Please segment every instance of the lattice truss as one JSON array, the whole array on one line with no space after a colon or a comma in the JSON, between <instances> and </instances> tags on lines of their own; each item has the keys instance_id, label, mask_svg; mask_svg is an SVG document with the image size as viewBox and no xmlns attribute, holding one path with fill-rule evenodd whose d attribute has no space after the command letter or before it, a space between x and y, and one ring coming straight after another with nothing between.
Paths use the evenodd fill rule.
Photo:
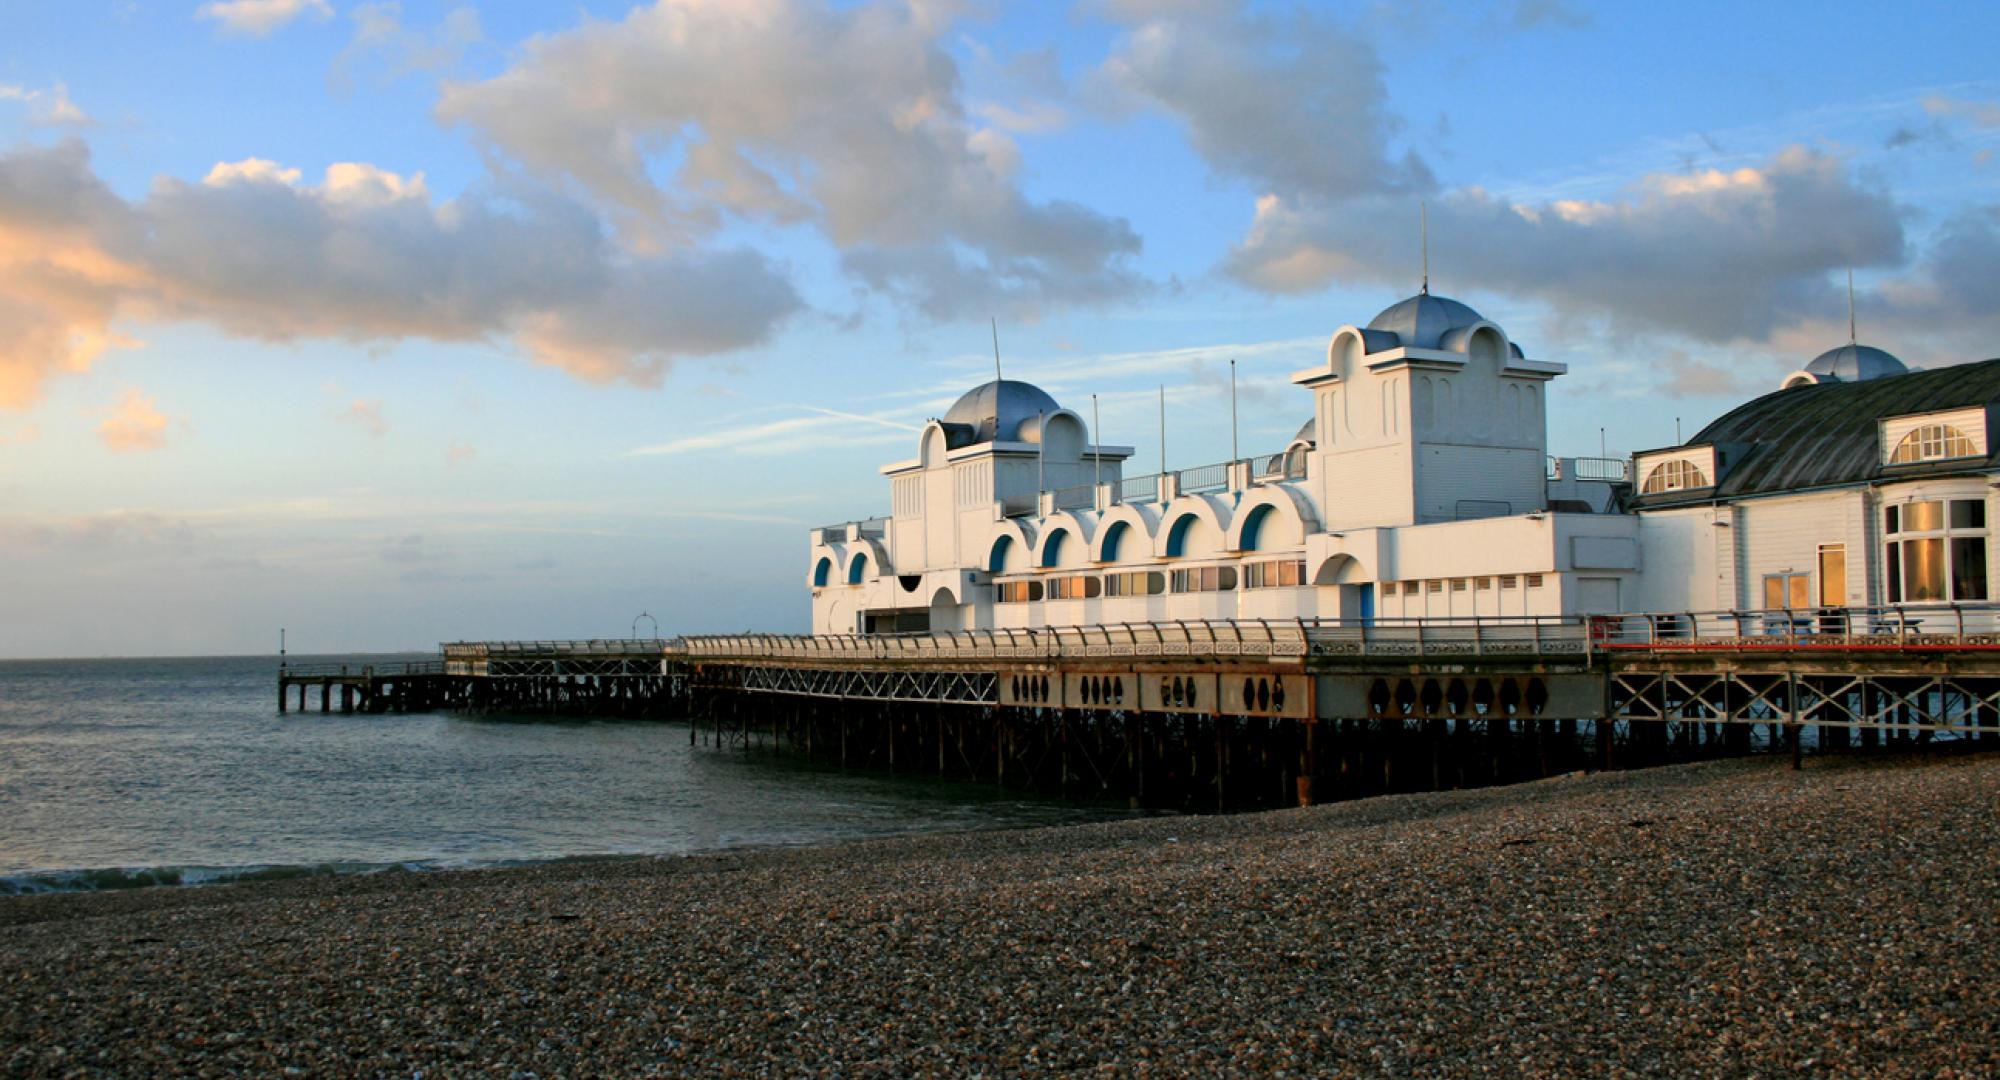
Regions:
<instances>
[{"instance_id":1,"label":"lattice truss","mask_svg":"<svg viewBox=\"0 0 2000 1080\"><path fill-rule=\"evenodd\" d=\"M2000 676L1884 676L1861 674L1781 674L1633 672L1612 674L1609 683L1609 711L1612 720L1751 724L1794 723L1819 727L1874 728L1961 733L2000 732Z\"/></svg>"},{"instance_id":2,"label":"lattice truss","mask_svg":"<svg viewBox=\"0 0 2000 1080\"><path fill-rule=\"evenodd\" d=\"M661 660L655 657L491 657L486 662L485 677L553 677L576 676L599 677L660 677L666 675Z\"/></svg>"},{"instance_id":3,"label":"lattice truss","mask_svg":"<svg viewBox=\"0 0 2000 1080\"><path fill-rule=\"evenodd\" d=\"M736 667L737 688L751 692L787 694L816 697L963 704L995 704L999 701L996 676L990 672L909 670L881 671L763 666Z\"/></svg>"}]
</instances>

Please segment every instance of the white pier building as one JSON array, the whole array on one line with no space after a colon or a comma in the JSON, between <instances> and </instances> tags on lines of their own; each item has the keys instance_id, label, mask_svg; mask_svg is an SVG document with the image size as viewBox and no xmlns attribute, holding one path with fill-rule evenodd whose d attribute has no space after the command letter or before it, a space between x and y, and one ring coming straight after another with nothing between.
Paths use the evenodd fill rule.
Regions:
<instances>
[{"instance_id":1,"label":"white pier building","mask_svg":"<svg viewBox=\"0 0 2000 1080\"><path fill-rule=\"evenodd\" d=\"M2000 398L2000 360L1916 373L1882 351L1854 344L1832 351L1680 445L1613 461L1548 456L1544 391L1567 367L1530 358L1501 328L1462 303L1423 292L1330 336L1325 362L1291 377L1313 399L1310 417L1281 453L1152 475L1126 476L1133 448L1095 444L1082 417L1027 382L993 381L971 390L921 431L916 457L883 467L891 485L889 516L812 530L808 566L816 635L1238 619L1421 619L1772 608L1819 615L1867 605L1947 603L1988 597L1991 409Z\"/></svg>"}]
</instances>

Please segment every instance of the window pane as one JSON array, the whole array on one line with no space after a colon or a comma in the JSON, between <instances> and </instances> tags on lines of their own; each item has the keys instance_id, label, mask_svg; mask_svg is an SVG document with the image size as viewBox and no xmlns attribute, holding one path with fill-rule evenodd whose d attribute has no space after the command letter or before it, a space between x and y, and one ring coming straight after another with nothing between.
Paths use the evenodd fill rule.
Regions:
<instances>
[{"instance_id":1,"label":"window pane","mask_svg":"<svg viewBox=\"0 0 2000 1080\"><path fill-rule=\"evenodd\" d=\"M1885 509L1885 533L1894 534L1899 531L1900 506L1890 506Z\"/></svg>"},{"instance_id":2,"label":"window pane","mask_svg":"<svg viewBox=\"0 0 2000 1080\"><path fill-rule=\"evenodd\" d=\"M1764 591L1763 608L1768 609L1777 609L1785 606L1783 578L1776 576L1764 577Z\"/></svg>"},{"instance_id":3,"label":"window pane","mask_svg":"<svg viewBox=\"0 0 2000 1080\"><path fill-rule=\"evenodd\" d=\"M1953 600L1983 600L1988 598L1985 537L1955 538L1952 542L1952 562Z\"/></svg>"},{"instance_id":4,"label":"window pane","mask_svg":"<svg viewBox=\"0 0 2000 1080\"><path fill-rule=\"evenodd\" d=\"M1789 578L1788 602L1787 606L1794 609L1803 609L1810 606L1809 579L1807 575L1794 575Z\"/></svg>"},{"instance_id":5,"label":"window pane","mask_svg":"<svg viewBox=\"0 0 2000 1080\"><path fill-rule=\"evenodd\" d=\"M1985 503L1977 500L1955 500L1950 503L1951 527L1957 529L1984 528L1985 524Z\"/></svg>"},{"instance_id":6,"label":"window pane","mask_svg":"<svg viewBox=\"0 0 2000 1080\"><path fill-rule=\"evenodd\" d=\"M1826 607L1844 606L1846 590L1846 571L1844 547L1827 547L1819 551L1820 605Z\"/></svg>"},{"instance_id":7,"label":"window pane","mask_svg":"<svg viewBox=\"0 0 2000 1080\"><path fill-rule=\"evenodd\" d=\"M1940 601L1946 599L1945 589L1944 540L1933 538L1903 542L1904 595L1907 602Z\"/></svg>"},{"instance_id":8,"label":"window pane","mask_svg":"<svg viewBox=\"0 0 2000 1080\"><path fill-rule=\"evenodd\" d=\"M1943 510L1942 503L1938 501L1925 501L1906 504L1903 508L1903 531L1913 532L1939 530L1943 528Z\"/></svg>"},{"instance_id":9,"label":"window pane","mask_svg":"<svg viewBox=\"0 0 2000 1080\"><path fill-rule=\"evenodd\" d=\"M1892 542L1886 546L1886 570L1885 577L1887 585L1889 603L1902 603L1901 544Z\"/></svg>"}]
</instances>

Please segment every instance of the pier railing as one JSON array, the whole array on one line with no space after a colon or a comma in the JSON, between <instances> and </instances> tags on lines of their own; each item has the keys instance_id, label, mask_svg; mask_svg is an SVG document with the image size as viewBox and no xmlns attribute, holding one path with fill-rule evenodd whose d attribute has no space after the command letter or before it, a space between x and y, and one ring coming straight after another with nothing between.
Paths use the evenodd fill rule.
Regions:
<instances>
[{"instance_id":1,"label":"pier railing","mask_svg":"<svg viewBox=\"0 0 2000 1080\"><path fill-rule=\"evenodd\" d=\"M870 635L715 635L684 638L689 659L759 658L816 661L884 660L888 661L1116 658L1370 656L1420 658L1432 657L1527 656L1587 658L1601 651L1648 652L1808 650L2000 650L2000 602L1959 604L1589 615L1391 619L1192 620L1071 627L1009 628Z\"/></svg>"},{"instance_id":2,"label":"pier railing","mask_svg":"<svg viewBox=\"0 0 2000 1080\"><path fill-rule=\"evenodd\" d=\"M444 663L440 661L410 661L366 664L310 663L306 664L290 663L284 665L282 670L287 677L302 678L375 677L437 675L444 673Z\"/></svg>"}]
</instances>

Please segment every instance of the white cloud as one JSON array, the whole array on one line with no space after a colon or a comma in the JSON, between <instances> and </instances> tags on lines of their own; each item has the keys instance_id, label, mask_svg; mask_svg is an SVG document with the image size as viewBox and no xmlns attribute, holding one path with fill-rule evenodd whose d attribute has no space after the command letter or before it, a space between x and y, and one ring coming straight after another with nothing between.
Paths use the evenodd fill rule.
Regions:
<instances>
[{"instance_id":1,"label":"white cloud","mask_svg":"<svg viewBox=\"0 0 2000 1080\"><path fill-rule=\"evenodd\" d=\"M59 82L48 89L40 90L12 84L0 84L0 101L16 101L31 105L30 122L42 126L88 127L96 122L70 99L66 86Z\"/></svg>"},{"instance_id":2,"label":"white cloud","mask_svg":"<svg viewBox=\"0 0 2000 1080\"><path fill-rule=\"evenodd\" d=\"M838 8L802 0L660 0L615 22L596 22L531 40L514 66L486 81L446 84L437 111L536 175L581 187L620 212L625 228L644 245L679 246L709 235L731 218L814 226L840 249L850 273L938 318L1006 310L1028 315L1053 307L1110 302L1139 292L1146 283L1125 264L1141 245L1128 223L1072 203L1029 200L1012 179L1015 157L991 130L974 127L960 98L958 69L940 42L955 17L953 5L877 2Z\"/></svg>"},{"instance_id":3,"label":"white cloud","mask_svg":"<svg viewBox=\"0 0 2000 1080\"><path fill-rule=\"evenodd\" d=\"M216 21L228 32L257 37L266 36L307 14L322 20L332 17L333 12L326 0L218 0L202 4L197 10L196 17Z\"/></svg>"},{"instance_id":4,"label":"white cloud","mask_svg":"<svg viewBox=\"0 0 2000 1080\"><path fill-rule=\"evenodd\" d=\"M376 438L386 434L388 427L382 415L380 399L356 399L335 416L338 420L358 425Z\"/></svg>"}]
</instances>

